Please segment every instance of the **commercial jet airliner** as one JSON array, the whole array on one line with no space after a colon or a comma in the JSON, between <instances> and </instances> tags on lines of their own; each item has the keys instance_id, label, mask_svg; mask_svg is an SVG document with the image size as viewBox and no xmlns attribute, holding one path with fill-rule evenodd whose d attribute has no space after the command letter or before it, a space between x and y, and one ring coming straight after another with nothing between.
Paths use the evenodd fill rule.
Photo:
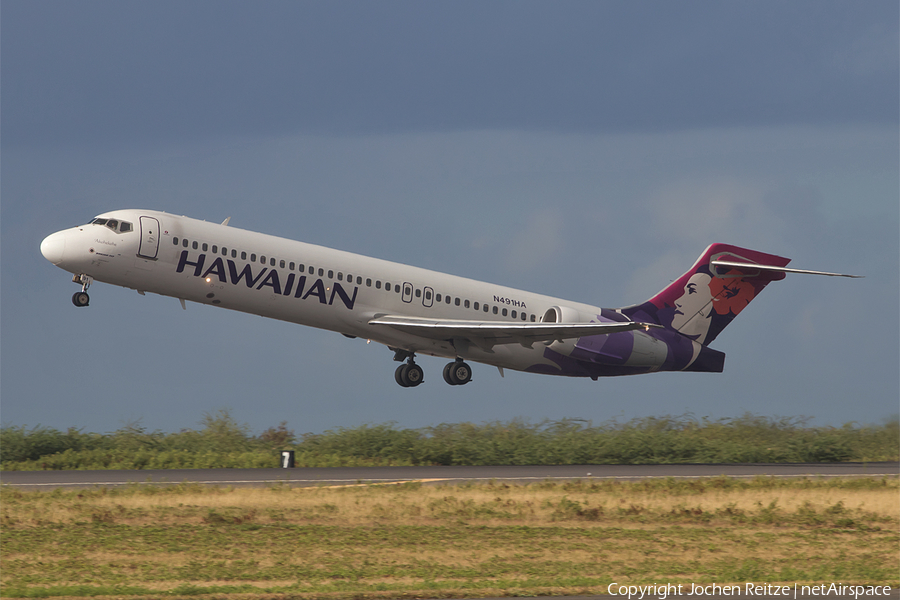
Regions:
<instances>
[{"instance_id":1,"label":"commercial jet airliner","mask_svg":"<svg viewBox=\"0 0 900 600\"><path fill-rule=\"evenodd\" d=\"M41 253L53 264L75 275L73 281L82 287L71 298L76 307L89 306L88 288L96 281L179 299L184 309L186 300L319 328L383 344L394 352L396 383L411 388L424 382L423 370L415 361L416 353L451 359L443 369L443 379L450 385L465 385L473 376L469 361L520 371L578 377L618 376L663 371L723 372L724 354L708 346L769 282L783 279L788 272L850 277L854 276L786 268L789 259L723 244L711 244L689 270L646 302L612 310L240 229L220 224L149 210L119 210L100 215L87 224L51 234L41 244Z\"/></svg>"}]
</instances>

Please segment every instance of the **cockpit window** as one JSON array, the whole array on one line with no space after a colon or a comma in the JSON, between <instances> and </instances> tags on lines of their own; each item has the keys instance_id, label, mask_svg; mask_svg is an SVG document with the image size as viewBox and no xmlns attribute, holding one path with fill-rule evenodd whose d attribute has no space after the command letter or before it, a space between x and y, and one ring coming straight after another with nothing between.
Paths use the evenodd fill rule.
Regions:
<instances>
[{"instance_id":1,"label":"cockpit window","mask_svg":"<svg viewBox=\"0 0 900 600\"><path fill-rule=\"evenodd\" d=\"M91 220L89 224L105 226L118 233L127 233L134 230L132 223L114 219L98 218Z\"/></svg>"}]
</instances>

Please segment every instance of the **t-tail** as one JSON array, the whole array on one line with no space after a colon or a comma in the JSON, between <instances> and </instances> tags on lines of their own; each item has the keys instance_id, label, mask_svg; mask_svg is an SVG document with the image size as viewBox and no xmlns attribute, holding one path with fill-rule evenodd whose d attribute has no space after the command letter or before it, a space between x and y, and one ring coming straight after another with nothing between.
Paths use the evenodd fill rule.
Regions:
<instances>
[{"instance_id":1,"label":"t-tail","mask_svg":"<svg viewBox=\"0 0 900 600\"><path fill-rule=\"evenodd\" d=\"M650 299L642 304L622 309L623 313L633 320L653 322L675 331L702 345L707 345L771 282L785 278L784 269L791 259L724 244L711 244L688 271Z\"/></svg>"},{"instance_id":2,"label":"t-tail","mask_svg":"<svg viewBox=\"0 0 900 600\"><path fill-rule=\"evenodd\" d=\"M846 277L859 277L854 275L786 268L791 259L720 243L709 246L691 268L680 277L646 302L620 310L633 321L652 322L674 331L704 346L712 342L721 332L770 282L783 279L787 273L799 273Z\"/></svg>"}]
</instances>

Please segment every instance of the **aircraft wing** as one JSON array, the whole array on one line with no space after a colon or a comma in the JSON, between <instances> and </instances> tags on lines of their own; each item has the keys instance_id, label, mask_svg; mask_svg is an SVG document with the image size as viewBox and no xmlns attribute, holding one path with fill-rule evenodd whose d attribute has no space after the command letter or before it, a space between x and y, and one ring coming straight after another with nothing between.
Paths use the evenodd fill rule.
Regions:
<instances>
[{"instance_id":1,"label":"aircraft wing","mask_svg":"<svg viewBox=\"0 0 900 600\"><path fill-rule=\"evenodd\" d=\"M641 329L662 328L657 324L637 322L548 323L543 323L461 320L443 320L393 315L378 316L369 321L370 325L386 326L421 337L444 340L466 340L484 350L489 352L494 345L517 343L530 349L535 342L550 342L593 335L600 335Z\"/></svg>"}]
</instances>

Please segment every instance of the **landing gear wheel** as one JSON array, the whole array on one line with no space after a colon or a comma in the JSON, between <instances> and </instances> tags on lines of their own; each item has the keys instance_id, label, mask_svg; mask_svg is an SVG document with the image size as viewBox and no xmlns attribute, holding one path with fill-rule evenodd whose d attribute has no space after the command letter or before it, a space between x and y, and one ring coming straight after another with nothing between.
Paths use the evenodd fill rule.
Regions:
<instances>
[{"instance_id":1,"label":"landing gear wheel","mask_svg":"<svg viewBox=\"0 0 900 600\"><path fill-rule=\"evenodd\" d=\"M455 385L451 377L450 372L455 363L451 362L452 363L447 363L443 369L443 377L446 383L450 385Z\"/></svg>"},{"instance_id":2,"label":"landing gear wheel","mask_svg":"<svg viewBox=\"0 0 900 600\"><path fill-rule=\"evenodd\" d=\"M400 386L404 387L408 387L404 382L404 378L403 371L409 366L405 364L401 364L403 365L398 366L395 372L395 380Z\"/></svg>"},{"instance_id":3,"label":"landing gear wheel","mask_svg":"<svg viewBox=\"0 0 900 600\"><path fill-rule=\"evenodd\" d=\"M451 385L463 385L467 383L471 380L472 372L468 364L458 359L457 361L447 364L444 369L444 380Z\"/></svg>"},{"instance_id":4,"label":"landing gear wheel","mask_svg":"<svg viewBox=\"0 0 900 600\"><path fill-rule=\"evenodd\" d=\"M73 295L72 300L73 304L77 307L85 307L89 305L89 296L86 292L82 291L81 292L77 292Z\"/></svg>"},{"instance_id":5,"label":"landing gear wheel","mask_svg":"<svg viewBox=\"0 0 900 600\"><path fill-rule=\"evenodd\" d=\"M395 379L397 383L403 387L414 387L420 385L424 380L424 373L421 367L413 363L411 364L407 363L399 366L395 371Z\"/></svg>"},{"instance_id":6,"label":"landing gear wheel","mask_svg":"<svg viewBox=\"0 0 900 600\"><path fill-rule=\"evenodd\" d=\"M402 378L408 387L416 387L424 381L424 374L423 370L419 365L413 364L404 365L406 368L402 374Z\"/></svg>"}]
</instances>

